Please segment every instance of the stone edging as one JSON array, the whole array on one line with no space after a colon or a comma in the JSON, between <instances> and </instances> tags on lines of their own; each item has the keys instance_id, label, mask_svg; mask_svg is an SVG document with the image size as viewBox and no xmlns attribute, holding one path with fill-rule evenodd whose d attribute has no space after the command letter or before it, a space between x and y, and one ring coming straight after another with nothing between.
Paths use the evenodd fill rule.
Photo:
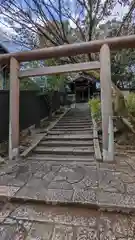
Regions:
<instances>
[{"instance_id":1,"label":"stone edging","mask_svg":"<svg viewBox=\"0 0 135 240\"><path fill-rule=\"evenodd\" d=\"M95 157L97 161L104 161L102 159L102 155L100 149L99 141L98 138L97 125L95 120L92 115L91 113L92 122L93 126L93 141L94 145Z\"/></svg>"},{"instance_id":2,"label":"stone edging","mask_svg":"<svg viewBox=\"0 0 135 240\"><path fill-rule=\"evenodd\" d=\"M66 109L63 114L61 114L59 118L54 121L45 129L45 133L39 134L37 134L37 137L30 147L27 148L24 152L20 154L20 157L27 157L27 156L39 143L47 134L59 121L69 110L71 108L66 108Z\"/></svg>"},{"instance_id":3,"label":"stone edging","mask_svg":"<svg viewBox=\"0 0 135 240\"><path fill-rule=\"evenodd\" d=\"M30 130L31 131L35 129L36 127L36 125L34 124L32 125L27 128L23 129L20 133L20 135L23 135L23 137L27 136L28 131ZM49 117L48 116L40 120L40 127L44 121L48 120ZM56 110L56 111L52 113L52 117L53 117L58 110Z\"/></svg>"},{"instance_id":4,"label":"stone edging","mask_svg":"<svg viewBox=\"0 0 135 240\"><path fill-rule=\"evenodd\" d=\"M135 213L135 207L130 205L122 204L124 205L110 203L110 204L105 203L101 203L97 200L94 202L82 202L81 200L75 201L68 201L70 200L65 201L53 199L51 200L43 200L34 198L26 197L21 197L13 195L13 196L8 197L4 194L0 196L0 199L8 199L10 203L12 202L21 204L25 203L30 204L43 204L53 206L51 205L60 206L72 206L76 207L87 208L100 211L114 213L120 213L127 214L131 213L131 214ZM19 188L18 192L20 190Z\"/></svg>"}]
</instances>

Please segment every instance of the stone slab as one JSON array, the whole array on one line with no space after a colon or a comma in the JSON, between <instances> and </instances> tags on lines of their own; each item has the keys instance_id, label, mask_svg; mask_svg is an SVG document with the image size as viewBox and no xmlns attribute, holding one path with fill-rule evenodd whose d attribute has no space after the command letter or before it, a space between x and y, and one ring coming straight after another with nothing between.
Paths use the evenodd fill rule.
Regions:
<instances>
[{"instance_id":1,"label":"stone slab","mask_svg":"<svg viewBox=\"0 0 135 240\"><path fill-rule=\"evenodd\" d=\"M13 197L15 194L20 188L19 187L9 186L0 186L0 197L2 197L6 196L8 198Z\"/></svg>"},{"instance_id":2,"label":"stone slab","mask_svg":"<svg viewBox=\"0 0 135 240\"><path fill-rule=\"evenodd\" d=\"M49 134L52 135L66 135L64 134L68 135L75 134L77 137L83 133L85 135L86 133L86 136L89 132L89 139L92 135L93 137L92 130L90 129L88 130L81 131L79 130L71 130L73 131L69 130L65 130L63 131L53 130L49 131Z\"/></svg>"},{"instance_id":3,"label":"stone slab","mask_svg":"<svg viewBox=\"0 0 135 240\"><path fill-rule=\"evenodd\" d=\"M46 195L45 196L46 202L51 202L56 204L57 203L64 203L62 204L72 203L73 190L67 190L60 188L62 189L48 189L48 191L46 191Z\"/></svg>"},{"instance_id":4,"label":"stone slab","mask_svg":"<svg viewBox=\"0 0 135 240\"><path fill-rule=\"evenodd\" d=\"M64 239L71 240L80 240L84 239L97 240L124 240L134 240L135 232L135 217L131 215L116 213L110 213L89 209L85 209L73 207L61 207L40 205L26 204L21 204L13 210L8 218L4 221L0 227L0 239L3 240L11 240L9 239L18 240L40 239L47 240L57 240L55 239L64 240Z\"/></svg>"},{"instance_id":5,"label":"stone slab","mask_svg":"<svg viewBox=\"0 0 135 240\"><path fill-rule=\"evenodd\" d=\"M34 153L43 154L59 154L59 155L63 154L72 155L70 154L75 155L89 155L93 154L94 156L94 150L92 146L90 147L72 147L68 146L64 147L66 146L60 147L61 146L57 147L51 147L43 146L39 146L35 148Z\"/></svg>"},{"instance_id":6,"label":"stone slab","mask_svg":"<svg viewBox=\"0 0 135 240\"><path fill-rule=\"evenodd\" d=\"M105 191L114 192L119 192L124 194L125 190L125 186L123 182L121 180L120 176L120 172L112 171L103 170L99 170L98 172L99 180L99 188Z\"/></svg>"},{"instance_id":7,"label":"stone slab","mask_svg":"<svg viewBox=\"0 0 135 240\"><path fill-rule=\"evenodd\" d=\"M89 146L93 145L93 141L86 141L76 140L70 141L72 140L68 141L69 140L65 141L62 140L60 141L56 139L57 140L48 140L40 142L40 145L49 146L62 146L60 147L67 146L74 146L72 147L77 146L81 146L79 147L85 146Z\"/></svg>"},{"instance_id":8,"label":"stone slab","mask_svg":"<svg viewBox=\"0 0 135 240\"><path fill-rule=\"evenodd\" d=\"M10 202L6 202L6 204L3 200L3 202L0 202L0 223L4 222L4 221L10 214L10 213L18 206L14 204L13 206Z\"/></svg>"},{"instance_id":9,"label":"stone slab","mask_svg":"<svg viewBox=\"0 0 135 240\"><path fill-rule=\"evenodd\" d=\"M123 207L125 206L124 203L125 205L124 199L124 195L120 193L111 192L107 192L106 190L106 192L101 190L101 192L100 190L97 194L97 200L99 205L104 206L110 206L115 207L113 206L117 207L116 206L120 207L119 206Z\"/></svg>"},{"instance_id":10,"label":"stone slab","mask_svg":"<svg viewBox=\"0 0 135 240\"><path fill-rule=\"evenodd\" d=\"M47 154L43 155L37 154L32 154L31 156L27 158L27 160L36 161L45 161L49 163L52 161L56 161L56 163L61 165L60 161L61 163L61 161L65 162L63 161L69 161L66 163L70 163L70 162L74 163L81 162L86 163L84 162L89 162L91 166L92 162L94 163L92 164L96 164L96 162L94 158L94 156L89 156L85 155L85 156L67 155L51 154L52 155Z\"/></svg>"},{"instance_id":11,"label":"stone slab","mask_svg":"<svg viewBox=\"0 0 135 240\"><path fill-rule=\"evenodd\" d=\"M90 127L84 127L86 126L82 127L77 127L79 126L73 127L64 127L66 126L62 127L64 126L59 127L61 126L57 126L52 129L54 130L50 130L53 132L54 131L61 131L59 132L64 131L72 131L70 132L75 131L81 131L79 132L84 131L88 131L93 129Z\"/></svg>"},{"instance_id":12,"label":"stone slab","mask_svg":"<svg viewBox=\"0 0 135 240\"><path fill-rule=\"evenodd\" d=\"M26 236L26 240L35 239L50 240L52 239L53 225L51 224L46 223L48 224L43 223L45 224L41 223L33 223L27 237Z\"/></svg>"},{"instance_id":13,"label":"stone slab","mask_svg":"<svg viewBox=\"0 0 135 240\"><path fill-rule=\"evenodd\" d=\"M44 138L45 139L62 139L64 142L64 139L68 140L66 139L79 140L77 139L82 140L89 140L90 139L91 140L93 136L92 134L77 134L79 135L73 134L66 134L62 135L49 135Z\"/></svg>"},{"instance_id":14,"label":"stone slab","mask_svg":"<svg viewBox=\"0 0 135 240\"><path fill-rule=\"evenodd\" d=\"M87 190L87 189L84 190L76 189L74 193L73 200L73 202L78 203L84 202L82 203L84 204L88 204L96 206L97 205L96 198L96 192L92 189Z\"/></svg>"}]
</instances>

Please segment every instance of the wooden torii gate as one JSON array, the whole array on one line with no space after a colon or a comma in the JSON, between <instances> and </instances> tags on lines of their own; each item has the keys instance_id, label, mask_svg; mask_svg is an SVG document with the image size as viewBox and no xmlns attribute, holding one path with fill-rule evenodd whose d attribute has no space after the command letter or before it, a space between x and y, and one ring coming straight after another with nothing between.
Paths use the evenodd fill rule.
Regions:
<instances>
[{"instance_id":1,"label":"wooden torii gate","mask_svg":"<svg viewBox=\"0 0 135 240\"><path fill-rule=\"evenodd\" d=\"M110 54L110 50L114 50L126 48L135 48L135 35L121 37L109 38L102 40L97 40L89 42L85 42L74 44L70 44L56 47L52 47L34 50L0 55L0 63L5 63L10 64L10 98L9 131L9 159L19 156L19 80L23 77L29 77L36 76L49 75L61 73L83 71L87 70L100 69L101 96L102 125L103 155L103 160L112 162L114 159L114 146L113 127L112 114L113 116L112 108L111 85L111 69ZM55 58L67 56L72 56L82 54L94 53L96 52L100 52L100 62L89 62L47 67L37 68L21 71L20 70L20 62L46 59L51 58Z\"/></svg>"}]
</instances>

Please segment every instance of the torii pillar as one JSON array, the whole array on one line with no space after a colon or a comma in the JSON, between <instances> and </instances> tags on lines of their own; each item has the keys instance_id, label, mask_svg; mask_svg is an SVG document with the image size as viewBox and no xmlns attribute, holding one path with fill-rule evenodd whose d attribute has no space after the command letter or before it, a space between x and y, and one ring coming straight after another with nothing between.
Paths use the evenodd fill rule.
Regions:
<instances>
[{"instance_id":1,"label":"torii pillar","mask_svg":"<svg viewBox=\"0 0 135 240\"><path fill-rule=\"evenodd\" d=\"M112 116L113 118L112 99L112 95L111 76L111 70L110 51L109 46L106 44L105 44L101 47L100 52L100 74L101 94L101 102L102 122L102 135L103 157L103 161L107 161L110 162L114 161L114 138L113 125L113 121Z\"/></svg>"},{"instance_id":2,"label":"torii pillar","mask_svg":"<svg viewBox=\"0 0 135 240\"><path fill-rule=\"evenodd\" d=\"M19 72L19 65L18 61L14 58L12 57L10 60L10 83L9 102L9 159L11 160L19 156L19 80L18 76Z\"/></svg>"}]
</instances>

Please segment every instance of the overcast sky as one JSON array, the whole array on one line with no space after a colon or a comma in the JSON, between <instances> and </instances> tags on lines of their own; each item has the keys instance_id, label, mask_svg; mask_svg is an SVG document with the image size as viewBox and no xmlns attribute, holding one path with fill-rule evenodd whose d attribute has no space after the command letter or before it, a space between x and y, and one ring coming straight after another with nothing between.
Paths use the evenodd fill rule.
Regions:
<instances>
[{"instance_id":1,"label":"overcast sky","mask_svg":"<svg viewBox=\"0 0 135 240\"><path fill-rule=\"evenodd\" d=\"M118 2L113 10L112 15L105 20L112 20L113 18L117 18L117 20L122 20L123 16L128 12L128 7L121 6Z\"/></svg>"}]
</instances>

